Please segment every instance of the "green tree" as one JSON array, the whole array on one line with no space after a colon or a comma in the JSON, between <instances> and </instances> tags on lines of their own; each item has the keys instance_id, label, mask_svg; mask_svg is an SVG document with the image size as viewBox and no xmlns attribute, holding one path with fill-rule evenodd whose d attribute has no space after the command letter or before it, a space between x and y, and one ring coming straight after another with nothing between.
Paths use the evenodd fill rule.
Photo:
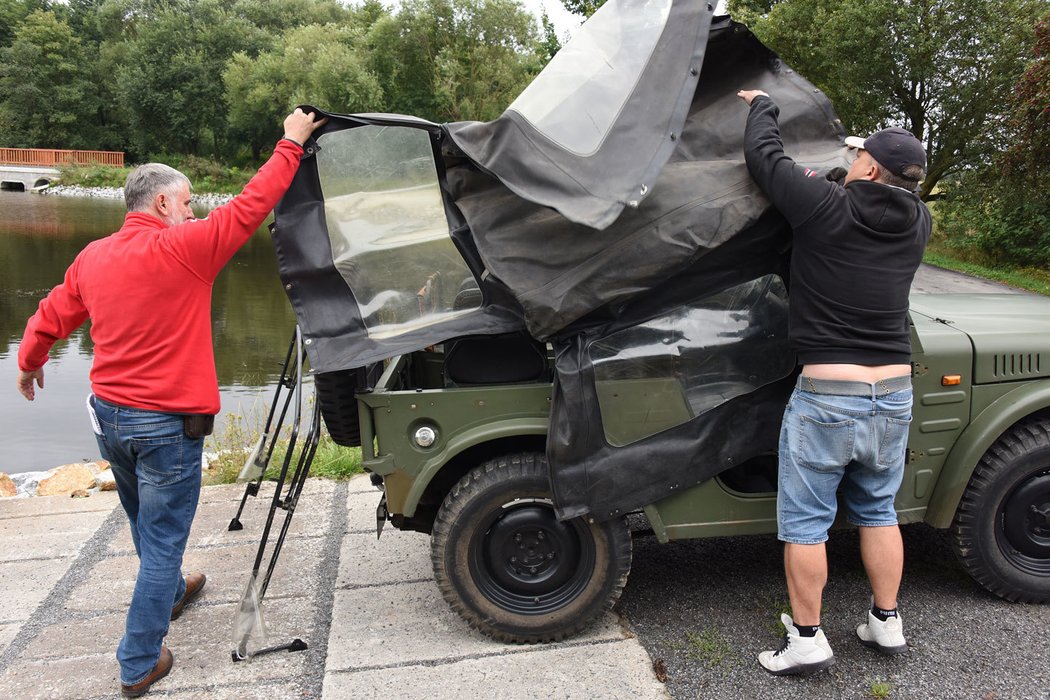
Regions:
<instances>
[{"instance_id":1,"label":"green tree","mask_svg":"<svg viewBox=\"0 0 1050 700\"><path fill-rule=\"evenodd\" d=\"M592 16L605 2L605 0L562 0L562 4L569 12L586 17Z\"/></svg>"},{"instance_id":2,"label":"green tree","mask_svg":"<svg viewBox=\"0 0 1050 700\"><path fill-rule=\"evenodd\" d=\"M987 166L972 169L946 186L948 196L940 207L940 230L950 246L976 253L984 259L1042 267L1050 266L1050 14L1037 23L1033 60L1014 88L1009 116L1006 125L1010 145Z\"/></svg>"},{"instance_id":3,"label":"green tree","mask_svg":"<svg viewBox=\"0 0 1050 700\"><path fill-rule=\"evenodd\" d=\"M967 166L985 162L1003 146L1002 117L1012 85L1024 69L1026 47L1030 46L1033 24L1044 4L1041 0L1006 0L995 5L978 0L783 0L779 2L737 0L729 5L735 16L746 21L760 39L828 95L847 129L857 134L899 124L928 144L929 166L922 193L927 198L942 178Z\"/></svg>"},{"instance_id":4,"label":"green tree","mask_svg":"<svg viewBox=\"0 0 1050 700\"><path fill-rule=\"evenodd\" d=\"M362 44L360 28L331 25L306 25L287 33L279 46L254 58L244 53L234 54L223 76L230 111L229 118L233 136L248 143L253 159L258 160L263 148L271 144L279 134L281 119L292 108L299 104L309 103L329 111L342 113L384 110L383 91L376 76L369 71L366 61L354 47Z\"/></svg>"},{"instance_id":5,"label":"green tree","mask_svg":"<svg viewBox=\"0 0 1050 700\"><path fill-rule=\"evenodd\" d=\"M19 26L33 12L49 9L49 3L45 0L0 0L0 47L10 45Z\"/></svg>"},{"instance_id":6,"label":"green tree","mask_svg":"<svg viewBox=\"0 0 1050 700\"><path fill-rule=\"evenodd\" d=\"M97 139L97 91L92 78L90 57L68 24L60 20L51 12L38 10L26 17L17 30L9 47L0 50L0 133L6 145L26 147L59 148L93 148Z\"/></svg>"},{"instance_id":7,"label":"green tree","mask_svg":"<svg viewBox=\"0 0 1050 700\"><path fill-rule=\"evenodd\" d=\"M541 46L544 57L547 61L554 57L561 48L561 43L557 36L555 27L545 10L541 15L540 22L543 34Z\"/></svg>"},{"instance_id":8,"label":"green tree","mask_svg":"<svg viewBox=\"0 0 1050 700\"><path fill-rule=\"evenodd\" d=\"M337 0L236 0L232 5L232 12L236 15L244 18L260 29L275 33L282 33L290 29L312 24L320 25L346 22L352 12Z\"/></svg>"},{"instance_id":9,"label":"green tree","mask_svg":"<svg viewBox=\"0 0 1050 700\"><path fill-rule=\"evenodd\" d=\"M396 16L382 16L373 23L366 37L366 48L371 68L379 78L391 110L416 115L438 121L469 119L487 120L498 116L539 70L543 60L534 20L515 0L405 0Z\"/></svg>"},{"instance_id":10,"label":"green tree","mask_svg":"<svg viewBox=\"0 0 1050 700\"><path fill-rule=\"evenodd\" d=\"M128 117L134 147L140 154L177 153L200 155L220 155L226 153L227 109L221 77L229 59L237 52L255 55L270 44L270 37L245 19L234 15L220 0L173 0L154 14L138 20L117 81L118 101Z\"/></svg>"}]
</instances>

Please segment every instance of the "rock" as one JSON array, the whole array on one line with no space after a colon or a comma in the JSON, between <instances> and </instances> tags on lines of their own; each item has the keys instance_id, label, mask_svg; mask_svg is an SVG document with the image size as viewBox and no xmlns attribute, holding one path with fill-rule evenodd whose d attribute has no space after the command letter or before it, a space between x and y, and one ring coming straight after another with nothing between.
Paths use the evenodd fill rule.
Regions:
<instances>
[{"instance_id":1,"label":"rock","mask_svg":"<svg viewBox=\"0 0 1050 700\"><path fill-rule=\"evenodd\" d=\"M12 497L17 495L18 491L17 487L13 480L5 473L0 472L0 497Z\"/></svg>"},{"instance_id":2,"label":"rock","mask_svg":"<svg viewBox=\"0 0 1050 700\"><path fill-rule=\"evenodd\" d=\"M83 489L79 489L74 491L69 495L73 498L85 498L89 497L88 491Z\"/></svg>"},{"instance_id":3,"label":"rock","mask_svg":"<svg viewBox=\"0 0 1050 700\"><path fill-rule=\"evenodd\" d=\"M40 480L49 476L48 472L39 471L27 472L10 475L12 479L18 490L18 495L22 497L28 497L35 496Z\"/></svg>"},{"instance_id":4,"label":"rock","mask_svg":"<svg viewBox=\"0 0 1050 700\"><path fill-rule=\"evenodd\" d=\"M37 488L36 495L41 496L70 494L77 490L86 490L95 486L95 476L89 467L82 463L74 463L61 466L49 471L49 476L41 480Z\"/></svg>"},{"instance_id":5,"label":"rock","mask_svg":"<svg viewBox=\"0 0 1050 700\"><path fill-rule=\"evenodd\" d=\"M100 459L98 460L84 463L92 472L96 476L105 470L110 470L110 465L108 461Z\"/></svg>"},{"instance_id":6,"label":"rock","mask_svg":"<svg viewBox=\"0 0 1050 700\"><path fill-rule=\"evenodd\" d=\"M96 475L96 483L101 491L116 491L116 484L114 475L111 469L107 468Z\"/></svg>"}]
</instances>

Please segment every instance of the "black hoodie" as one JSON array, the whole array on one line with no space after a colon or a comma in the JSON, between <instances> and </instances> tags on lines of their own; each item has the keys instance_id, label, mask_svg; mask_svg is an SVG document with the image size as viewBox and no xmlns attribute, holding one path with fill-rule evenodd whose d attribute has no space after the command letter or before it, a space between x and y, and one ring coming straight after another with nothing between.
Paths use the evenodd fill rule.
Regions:
<instances>
[{"instance_id":1,"label":"black hoodie","mask_svg":"<svg viewBox=\"0 0 1050 700\"><path fill-rule=\"evenodd\" d=\"M769 97L757 96L752 102L745 133L745 157L751 175L776 208L784 215L794 232L790 282L790 337L801 364L844 363L866 366L911 363L910 333L907 320L909 290L931 232L931 214L915 193L881 183L857 180L842 187L800 166L784 153L778 125L779 109Z\"/></svg>"}]
</instances>

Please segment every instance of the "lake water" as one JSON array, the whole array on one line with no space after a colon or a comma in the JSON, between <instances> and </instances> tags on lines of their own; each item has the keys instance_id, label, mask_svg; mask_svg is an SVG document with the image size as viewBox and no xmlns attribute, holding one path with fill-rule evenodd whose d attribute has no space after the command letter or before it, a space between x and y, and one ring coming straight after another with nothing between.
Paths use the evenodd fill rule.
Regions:
<instances>
[{"instance_id":1,"label":"lake water","mask_svg":"<svg viewBox=\"0 0 1050 700\"><path fill-rule=\"evenodd\" d=\"M66 269L86 243L112 233L121 226L125 212L122 200L107 200L0 192L0 438L0 472L14 473L47 469L65 463L99 458L84 404L90 389L88 375L93 350L87 324L52 349L51 359L45 366L45 388L37 390L35 402L27 402L16 390L18 347L28 319L51 288L61 282ZM213 336L222 404L215 435L223 434L227 422L259 424L264 421L294 325L294 315L279 282L274 253L268 232L261 227L219 275L213 290Z\"/></svg>"}]
</instances>

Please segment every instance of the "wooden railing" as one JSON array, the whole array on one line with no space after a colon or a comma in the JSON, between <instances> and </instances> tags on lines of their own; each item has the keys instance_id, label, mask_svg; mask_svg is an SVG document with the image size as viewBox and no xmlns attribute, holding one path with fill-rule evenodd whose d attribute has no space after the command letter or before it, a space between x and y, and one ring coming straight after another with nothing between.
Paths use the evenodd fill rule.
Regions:
<instances>
[{"instance_id":1,"label":"wooden railing","mask_svg":"<svg viewBox=\"0 0 1050 700\"><path fill-rule=\"evenodd\" d=\"M124 152L44 149L0 148L0 165L12 165L50 167L55 167L69 165L101 165L123 167L124 163Z\"/></svg>"}]
</instances>

